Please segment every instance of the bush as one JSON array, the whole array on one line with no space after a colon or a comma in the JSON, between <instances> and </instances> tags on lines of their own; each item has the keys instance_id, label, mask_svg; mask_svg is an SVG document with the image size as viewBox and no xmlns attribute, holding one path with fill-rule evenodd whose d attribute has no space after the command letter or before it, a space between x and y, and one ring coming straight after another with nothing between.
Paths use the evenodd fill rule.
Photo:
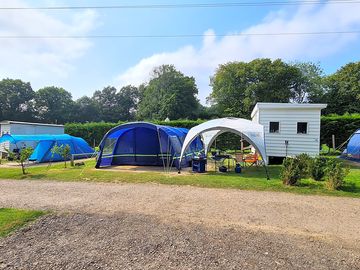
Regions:
<instances>
[{"instance_id":1,"label":"bush","mask_svg":"<svg viewBox=\"0 0 360 270\"><path fill-rule=\"evenodd\" d=\"M298 164L300 172L300 178L306 178L310 176L310 167L312 162L312 158L307 154L306 153L302 153L296 157L296 159L298 162Z\"/></svg>"},{"instance_id":2,"label":"bush","mask_svg":"<svg viewBox=\"0 0 360 270\"><path fill-rule=\"evenodd\" d=\"M319 181L323 180L323 179L325 175L325 170L327 163L327 159L322 157L317 157L313 159L310 166L310 172L311 176L314 180Z\"/></svg>"},{"instance_id":3,"label":"bush","mask_svg":"<svg viewBox=\"0 0 360 270\"><path fill-rule=\"evenodd\" d=\"M296 159L298 158L285 158L283 162L283 165L280 177L284 184L289 185L296 185L297 183L301 178L301 173L298 160Z\"/></svg>"},{"instance_id":4,"label":"bush","mask_svg":"<svg viewBox=\"0 0 360 270\"><path fill-rule=\"evenodd\" d=\"M327 161L327 164L325 169L326 181L326 187L331 190L336 190L340 188L343 184L344 179L349 172L349 168L344 168L343 164L340 160L336 159L332 159Z\"/></svg>"}]
</instances>

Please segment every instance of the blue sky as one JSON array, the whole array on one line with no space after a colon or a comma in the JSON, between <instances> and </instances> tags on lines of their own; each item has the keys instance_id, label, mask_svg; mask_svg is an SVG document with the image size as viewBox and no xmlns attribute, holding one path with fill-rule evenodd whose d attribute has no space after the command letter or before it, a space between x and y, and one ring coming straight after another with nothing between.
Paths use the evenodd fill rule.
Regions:
<instances>
[{"instance_id":1,"label":"blue sky","mask_svg":"<svg viewBox=\"0 0 360 270\"><path fill-rule=\"evenodd\" d=\"M224 37L160 38L79 39L54 40L42 39L36 40L0 39L0 58L2 62L0 69L0 78L10 77L30 81L35 90L44 86L53 85L63 87L72 93L75 99L85 94L91 96L94 91L109 85L122 86L130 83L136 85L147 81L154 66L164 64L173 64L186 75L195 76L199 89L199 98L203 103L210 92L209 77L213 75L218 65L231 61L249 61L258 57L281 58L287 61L305 61L320 62L325 73L332 73L347 62L360 60L360 34L348 35L340 34L318 36ZM324 1L322 5L314 5L214 8L152 9L52 10L0 11L0 35L146 35L205 34L303 32L360 30L360 4L330 4ZM178 3L217 3L221 1L138 1L62 1L46 0L42 1L8 0L0 0L0 6L69 6L124 5Z\"/></svg>"}]
</instances>

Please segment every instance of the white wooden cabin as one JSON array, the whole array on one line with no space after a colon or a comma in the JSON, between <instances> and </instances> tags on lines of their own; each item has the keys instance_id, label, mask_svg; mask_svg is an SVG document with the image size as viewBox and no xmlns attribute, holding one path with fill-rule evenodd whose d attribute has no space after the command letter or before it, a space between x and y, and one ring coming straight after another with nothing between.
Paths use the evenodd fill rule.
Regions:
<instances>
[{"instance_id":1,"label":"white wooden cabin","mask_svg":"<svg viewBox=\"0 0 360 270\"><path fill-rule=\"evenodd\" d=\"M320 124L321 110L326 108L327 104L304 104L282 103L257 103L252 112L251 116L253 121L264 126L266 152L268 160L271 163L273 159L298 155L302 153L306 153L313 157L319 154L320 146Z\"/></svg>"},{"instance_id":2,"label":"white wooden cabin","mask_svg":"<svg viewBox=\"0 0 360 270\"><path fill-rule=\"evenodd\" d=\"M51 135L64 134L64 126L62 125L49 124L37 123L24 122L14 121L0 121L0 135L8 134L13 135L32 135L47 134ZM12 151L14 147L8 142L0 143L0 156L5 154L6 155L7 153L5 149ZM33 145L28 145L31 146Z\"/></svg>"}]
</instances>

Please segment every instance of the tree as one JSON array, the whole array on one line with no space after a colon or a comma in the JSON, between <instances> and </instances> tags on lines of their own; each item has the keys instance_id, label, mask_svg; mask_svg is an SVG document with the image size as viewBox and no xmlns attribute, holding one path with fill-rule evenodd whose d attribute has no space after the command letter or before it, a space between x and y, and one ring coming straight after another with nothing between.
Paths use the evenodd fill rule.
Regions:
<instances>
[{"instance_id":1,"label":"tree","mask_svg":"<svg viewBox=\"0 0 360 270\"><path fill-rule=\"evenodd\" d=\"M117 95L117 100L119 108L119 120L125 121L132 120L134 119L136 108L137 110L137 105L139 98L139 93L138 88L130 85L127 86L123 87L122 87Z\"/></svg>"},{"instance_id":2,"label":"tree","mask_svg":"<svg viewBox=\"0 0 360 270\"><path fill-rule=\"evenodd\" d=\"M93 99L90 98L86 96L84 96L76 100L75 104L76 118L76 122L85 122L89 121L90 122L95 121L99 121L100 119L100 112L99 108Z\"/></svg>"},{"instance_id":3,"label":"tree","mask_svg":"<svg viewBox=\"0 0 360 270\"><path fill-rule=\"evenodd\" d=\"M31 147L27 147L20 150L20 152L19 156L16 156L15 153L12 152L6 149L6 150L8 154L10 159L16 160L21 166L22 172L25 176L26 172L25 163L29 159L33 152L33 150Z\"/></svg>"},{"instance_id":4,"label":"tree","mask_svg":"<svg viewBox=\"0 0 360 270\"><path fill-rule=\"evenodd\" d=\"M167 118L173 119L186 118L195 118L199 106L199 102L196 96L199 93L194 78L186 76L175 68L173 65L163 65L154 69L152 78L148 84L143 89L140 93L140 101L138 106L137 117L141 119L163 120Z\"/></svg>"},{"instance_id":5,"label":"tree","mask_svg":"<svg viewBox=\"0 0 360 270\"><path fill-rule=\"evenodd\" d=\"M100 113L100 117L102 121L109 122L117 122L120 120L130 120L131 108L135 106L132 100L133 97L131 91L134 90L134 95L136 95L136 90L131 86L124 87L118 94L116 87L109 86L101 90L96 91L93 96L93 99L97 106Z\"/></svg>"},{"instance_id":6,"label":"tree","mask_svg":"<svg viewBox=\"0 0 360 270\"><path fill-rule=\"evenodd\" d=\"M62 124L76 119L76 115L74 115L74 103L71 93L67 92L65 89L52 86L50 87L45 87L37 91L35 95L35 104L37 116L40 121L51 123L60 123Z\"/></svg>"},{"instance_id":7,"label":"tree","mask_svg":"<svg viewBox=\"0 0 360 270\"><path fill-rule=\"evenodd\" d=\"M242 62L232 62L219 66L215 74L211 79L211 85L213 89L209 99L211 103L217 105L220 113L227 116L246 117L250 117L251 111L257 102L288 102L292 96L292 91L301 74L297 68L283 62L279 59L273 61L269 59L257 59L248 63Z\"/></svg>"},{"instance_id":8,"label":"tree","mask_svg":"<svg viewBox=\"0 0 360 270\"><path fill-rule=\"evenodd\" d=\"M334 74L329 76L326 80L327 87L327 91L325 95L325 100L328 106L325 112L328 113L344 114L345 113L360 113L360 60L359 62L349 63L342 67Z\"/></svg>"},{"instance_id":9,"label":"tree","mask_svg":"<svg viewBox=\"0 0 360 270\"><path fill-rule=\"evenodd\" d=\"M57 154L61 156L64 161L64 167L67 168L67 159L68 161L71 157L71 150L70 145L66 144L67 145L60 145L55 144L51 149L52 157Z\"/></svg>"},{"instance_id":10,"label":"tree","mask_svg":"<svg viewBox=\"0 0 360 270\"><path fill-rule=\"evenodd\" d=\"M323 71L319 64L308 62L297 62L291 65L296 68L300 71L300 75L292 90L292 96L291 100L296 103L318 103L322 101L325 92Z\"/></svg>"},{"instance_id":11,"label":"tree","mask_svg":"<svg viewBox=\"0 0 360 270\"><path fill-rule=\"evenodd\" d=\"M6 79L0 80L0 120L10 120L27 121L32 120L33 114L32 105L32 101L34 97L34 92L31 87L30 83L26 83L20 80Z\"/></svg>"}]
</instances>

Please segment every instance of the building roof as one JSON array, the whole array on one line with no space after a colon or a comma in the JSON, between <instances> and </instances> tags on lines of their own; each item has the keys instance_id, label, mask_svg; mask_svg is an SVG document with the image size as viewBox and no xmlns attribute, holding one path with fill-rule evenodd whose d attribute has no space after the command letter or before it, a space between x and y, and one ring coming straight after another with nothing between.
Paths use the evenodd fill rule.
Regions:
<instances>
[{"instance_id":1,"label":"building roof","mask_svg":"<svg viewBox=\"0 0 360 270\"><path fill-rule=\"evenodd\" d=\"M300 109L304 110L309 109L319 109L319 110L323 109L327 107L327 104L304 103L303 103L266 103L258 102L255 106L251 114L252 119L259 109Z\"/></svg>"},{"instance_id":2,"label":"building roof","mask_svg":"<svg viewBox=\"0 0 360 270\"><path fill-rule=\"evenodd\" d=\"M64 127L64 125L52 124L39 123L27 122L16 121L6 120L2 120L4 121L0 121L0 124L13 124L30 125L45 126L60 127Z\"/></svg>"}]
</instances>

